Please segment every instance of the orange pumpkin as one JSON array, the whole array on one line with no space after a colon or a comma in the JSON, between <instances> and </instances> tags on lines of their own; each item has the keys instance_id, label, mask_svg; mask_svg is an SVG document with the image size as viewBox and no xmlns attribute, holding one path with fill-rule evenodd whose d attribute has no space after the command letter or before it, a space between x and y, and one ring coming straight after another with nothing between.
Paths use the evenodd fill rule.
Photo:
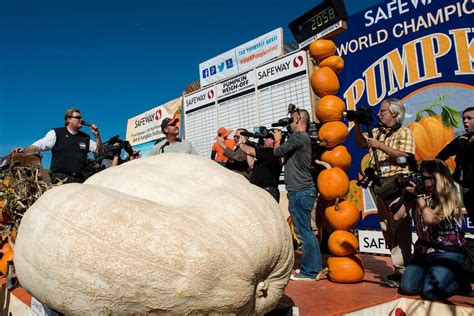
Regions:
<instances>
[{"instance_id":1,"label":"orange pumpkin","mask_svg":"<svg viewBox=\"0 0 474 316\"><path fill-rule=\"evenodd\" d=\"M344 170L346 170L350 167L352 160L351 156L346 147L342 145L339 145L331 149L326 150L321 156L321 160L326 162L330 164L332 168L333 167L338 167Z\"/></svg>"},{"instance_id":2,"label":"orange pumpkin","mask_svg":"<svg viewBox=\"0 0 474 316\"><path fill-rule=\"evenodd\" d=\"M327 67L322 67L317 69L312 73L311 78L311 85L315 94L319 97L323 97L327 95L336 95L340 87L338 78L335 72L331 68Z\"/></svg>"},{"instance_id":3,"label":"orange pumpkin","mask_svg":"<svg viewBox=\"0 0 474 316\"><path fill-rule=\"evenodd\" d=\"M315 111L317 119L321 122L325 123L331 121L340 121L343 117L343 113L346 108L344 101L338 97L333 95L328 95L321 98L318 103Z\"/></svg>"},{"instance_id":4,"label":"orange pumpkin","mask_svg":"<svg viewBox=\"0 0 474 316\"><path fill-rule=\"evenodd\" d=\"M329 201L346 196L349 190L349 179L346 173L342 169L337 167L331 168L329 164L323 162L319 162L328 168L328 169L321 171L317 179L317 184L318 190L320 194L325 200Z\"/></svg>"},{"instance_id":5,"label":"orange pumpkin","mask_svg":"<svg viewBox=\"0 0 474 316\"><path fill-rule=\"evenodd\" d=\"M320 39L313 42L309 45L309 50L311 57L315 59L317 61L319 61L336 53L336 47L335 43L331 40L324 39Z\"/></svg>"},{"instance_id":6,"label":"orange pumpkin","mask_svg":"<svg viewBox=\"0 0 474 316\"><path fill-rule=\"evenodd\" d=\"M346 256L350 255L354 253L358 250L359 244L357 238L351 233L347 231L341 230L335 230L330 236L328 240L328 246L329 250L333 255L340 256Z\"/></svg>"},{"instance_id":7,"label":"orange pumpkin","mask_svg":"<svg viewBox=\"0 0 474 316\"><path fill-rule=\"evenodd\" d=\"M327 148L332 148L340 144L347 138L349 133L347 127L344 123L337 121L332 121L322 125L318 132L318 138L321 145Z\"/></svg>"},{"instance_id":8,"label":"orange pumpkin","mask_svg":"<svg viewBox=\"0 0 474 316\"><path fill-rule=\"evenodd\" d=\"M354 227L357 223L359 219L359 211L354 203L347 200L328 207L327 207L325 211L325 216L326 220L330 227L336 230L349 230Z\"/></svg>"},{"instance_id":9,"label":"orange pumpkin","mask_svg":"<svg viewBox=\"0 0 474 316\"><path fill-rule=\"evenodd\" d=\"M0 249L0 253L6 254L7 253L12 251L12 249L9 242L6 242L3 246L1 250Z\"/></svg>"},{"instance_id":10,"label":"orange pumpkin","mask_svg":"<svg viewBox=\"0 0 474 316\"><path fill-rule=\"evenodd\" d=\"M0 261L0 273L4 275L8 274L7 273L8 266L8 262L12 262L13 260L14 254L13 250L10 251L6 253L5 253Z\"/></svg>"},{"instance_id":11,"label":"orange pumpkin","mask_svg":"<svg viewBox=\"0 0 474 316\"><path fill-rule=\"evenodd\" d=\"M328 67L332 69L336 74L339 74L344 68L344 62L343 58L337 55L333 55L326 58L319 62L319 67Z\"/></svg>"},{"instance_id":12,"label":"orange pumpkin","mask_svg":"<svg viewBox=\"0 0 474 316\"><path fill-rule=\"evenodd\" d=\"M417 161L434 159L444 146L454 138L454 131L453 127L449 128L444 126L440 116L428 116L423 118L416 122L411 122L408 126L413 132L415 138L416 146L415 157Z\"/></svg>"},{"instance_id":13,"label":"orange pumpkin","mask_svg":"<svg viewBox=\"0 0 474 316\"><path fill-rule=\"evenodd\" d=\"M353 255L348 257L330 257L327 262L328 266L328 277L330 281L340 283L354 283L362 281L365 275L365 272L362 260L358 255Z\"/></svg>"}]
</instances>

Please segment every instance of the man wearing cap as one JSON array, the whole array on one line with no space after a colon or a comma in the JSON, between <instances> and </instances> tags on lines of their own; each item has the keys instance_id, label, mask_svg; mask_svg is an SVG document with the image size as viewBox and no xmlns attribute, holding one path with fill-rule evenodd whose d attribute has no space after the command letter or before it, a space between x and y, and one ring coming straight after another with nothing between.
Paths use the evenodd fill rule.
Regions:
<instances>
[{"instance_id":1,"label":"man wearing cap","mask_svg":"<svg viewBox=\"0 0 474 316\"><path fill-rule=\"evenodd\" d=\"M211 154L211 159L216 161L218 163L224 167L226 163L228 159L229 158L224 155L224 148L218 145L217 141L213 144ZM235 141L232 139L228 139L228 137L232 132L232 130L228 130L224 127L220 127L217 131L217 133L218 137L222 137L224 142L226 146L232 150L233 150L235 146Z\"/></svg>"},{"instance_id":2,"label":"man wearing cap","mask_svg":"<svg viewBox=\"0 0 474 316\"><path fill-rule=\"evenodd\" d=\"M235 132L234 138L235 142L235 148L233 149L227 146L225 142L224 143L224 138L220 136L216 136L215 139L218 145L224 150L224 154L228 159L225 165L226 168L242 175L248 179L249 177L249 163L254 159L246 154L240 150L240 145L244 143L248 138L240 133L249 133L246 129L242 128L238 128Z\"/></svg>"},{"instance_id":3,"label":"man wearing cap","mask_svg":"<svg viewBox=\"0 0 474 316\"><path fill-rule=\"evenodd\" d=\"M90 129L96 141L93 141L88 134L80 131L84 124L80 110L76 108L71 108L66 111L64 117L64 127L54 128L47 133L44 138L38 140L26 148L17 147L11 151L19 153L26 152L46 151L51 150L52 156L50 169L52 174L51 178L53 182L61 181L64 183L82 183L85 179L84 172L87 165L87 157L89 152L103 153L103 147L98 127L94 124L90 124Z\"/></svg>"},{"instance_id":4,"label":"man wearing cap","mask_svg":"<svg viewBox=\"0 0 474 316\"><path fill-rule=\"evenodd\" d=\"M156 144L150 151L149 156L170 152L181 153L193 154L197 155L197 153L190 142L179 138L179 127L177 124L180 120L177 118L164 118L161 124L162 133L167 137Z\"/></svg>"}]
</instances>

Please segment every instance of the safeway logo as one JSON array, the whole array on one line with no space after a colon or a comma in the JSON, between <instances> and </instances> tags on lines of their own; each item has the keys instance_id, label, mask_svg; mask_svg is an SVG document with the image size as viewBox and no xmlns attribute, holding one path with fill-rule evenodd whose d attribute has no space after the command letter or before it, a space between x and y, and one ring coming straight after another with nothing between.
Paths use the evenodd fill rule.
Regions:
<instances>
[{"instance_id":1,"label":"safeway logo","mask_svg":"<svg viewBox=\"0 0 474 316\"><path fill-rule=\"evenodd\" d=\"M297 68L303 65L303 57L301 56L296 56L293 60L293 65L296 69Z\"/></svg>"},{"instance_id":2,"label":"safeway logo","mask_svg":"<svg viewBox=\"0 0 474 316\"><path fill-rule=\"evenodd\" d=\"M207 95L208 97L208 99L213 99L214 97L214 90L210 90Z\"/></svg>"},{"instance_id":3,"label":"safeway logo","mask_svg":"<svg viewBox=\"0 0 474 316\"><path fill-rule=\"evenodd\" d=\"M158 109L155 113L155 120L160 120L162 116L162 112L161 109Z\"/></svg>"}]
</instances>

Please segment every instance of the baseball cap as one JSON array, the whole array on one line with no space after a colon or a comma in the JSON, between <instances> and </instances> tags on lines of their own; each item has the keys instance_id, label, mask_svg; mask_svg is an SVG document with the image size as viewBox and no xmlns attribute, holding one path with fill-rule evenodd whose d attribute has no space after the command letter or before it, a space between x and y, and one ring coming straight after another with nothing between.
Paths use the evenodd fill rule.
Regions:
<instances>
[{"instance_id":1,"label":"baseball cap","mask_svg":"<svg viewBox=\"0 0 474 316\"><path fill-rule=\"evenodd\" d=\"M232 130L228 130L224 127L220 127L217 131L217 134L221 136L222 137L226 137L232 133L234 131Z\"/></svg>"},{"instance_id":2,"label":"baseball cap","mask_svg":"<svg viewBox=\"0 0 474 316\"><path fill-rule=\"evenodd\" d=\"M172 118L174 119L168 118L164 118L161 124L161 129L163 130L168 126L176 126L176 125L179 121L179 119L177 118Z\"/></svg>"}]
</instances>

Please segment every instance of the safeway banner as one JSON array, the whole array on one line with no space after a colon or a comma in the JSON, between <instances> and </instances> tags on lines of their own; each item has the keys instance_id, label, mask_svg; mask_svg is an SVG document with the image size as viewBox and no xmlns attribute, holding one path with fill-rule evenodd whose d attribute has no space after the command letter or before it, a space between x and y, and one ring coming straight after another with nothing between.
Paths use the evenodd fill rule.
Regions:
<instances>
[{"instance_id":1,"label":"safeway banner","mask_svg":"<svg viewBox=\"0 0 474 316\"><path fill-rule=\"evenodd\" d=\"M416 113L425 116L431 111L440 117L451 116L451 125L457 135L463 131L459 119L451 115L449 111L460 112L468 106L473 106L474 94L474 35L473 22L474 4L472 0L450 0L442 1L420 0L390 0L379 4L350 17L347 23L347 31L335 38L338 54L344 58L345 68L339 77L341 87L338 95L344 99L348 109L353 110L365 105L370 107L375 117L381 102L388 98L399 98L406 104L406 117L403 125L408 125L416 119ZM355 146L354 131L351 130L349 138L344 144L348 147L353 158L352 168L348 171L351 182L350 197L362 211L363 220L358 227L379 228L377 216L368 216L376 212L374 198L368 190L363 190L355 184L368 162L368 151ZM424 146L438 152L445 146L434 141L427 142L421 139L415 139L417 147ZM464 224L470 229L474 229L474 219L467 218ZM440 125L439 133L448 128ZM434 157L417 157L421 159L431 159ZM428 130L429 134L437 131Z\"/></svg>"},{"instance_id":2,"label":"safeway banner","mask_svg":"<svg viewBox=\"0 0 474 316\"><path fill-rule=\"evenodd\" d=\"M278 28L246 43L204 62L199 65L201 88L224 79L241 72L252 69L258 65L277 57L281 56L283 52L283 32L282 28Z\"/></svg>"},{"instance_id":3,"label":"safeway banner","mask_svg":"<svg viewBox=\"0 0 474 316\"><path fill-rule=\"evenodd\" d=\"M178 111L182 103L182 97L180 97L145 112L128 120L126 138L130 143L133 146L156 140L164 136L161 130L161 123L164 118L179 117Z\"/></svg>"}]
</instances>

